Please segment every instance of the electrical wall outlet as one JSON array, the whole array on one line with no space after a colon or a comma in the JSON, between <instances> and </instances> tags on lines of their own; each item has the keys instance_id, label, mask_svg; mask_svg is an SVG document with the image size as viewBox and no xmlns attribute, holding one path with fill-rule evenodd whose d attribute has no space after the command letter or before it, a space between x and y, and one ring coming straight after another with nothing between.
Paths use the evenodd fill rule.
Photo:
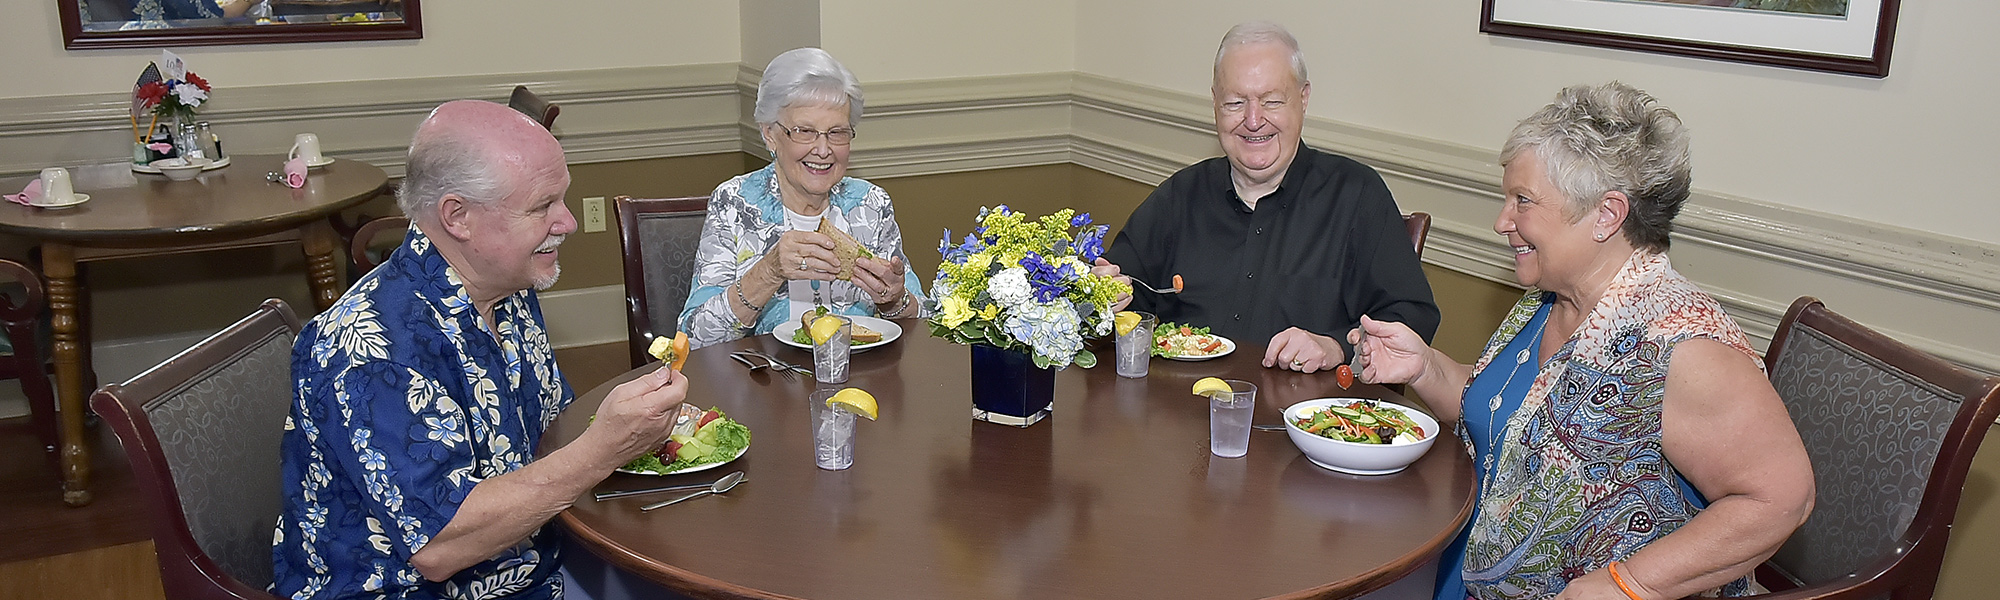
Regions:
<instances>
[{"instance_id":1,"label":"electrical wall outlet","mask_svg":"<svg viewBox=\"0 0 2000 600\"><path fill-rule=\"evenodd\" d=\"M583 199L583 221L582 228L584 233L601 232L606 230L607 225L605 197L588 197Z\"/></svg>"}]
</instances>

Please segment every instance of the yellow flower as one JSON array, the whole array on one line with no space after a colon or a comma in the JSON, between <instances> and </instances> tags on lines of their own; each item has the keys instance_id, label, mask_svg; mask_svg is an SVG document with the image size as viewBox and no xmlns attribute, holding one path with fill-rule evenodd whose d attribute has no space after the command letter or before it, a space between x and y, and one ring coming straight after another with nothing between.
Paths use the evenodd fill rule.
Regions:
<instances>
[{"instance_id":1,"label":"yellow flower","mask_svg":"<svg viewBox=\"0 0 2000 600\"><path fill-rule=\"evenodd\" d=\"M997 319L1000 310L997 304L990 304L978 314L983 319L989 321L993 321Z\"/></svg>"},{"instance_id":2,"label":"yellow flower","mask_svg":"<svg viewBox=\"0 0 2000 600\"><path fill-rule=\"evenodd\" d=\"M973 317L976 313L971 309L967 300L956 297L944 297L940 302L942 310L941 321L946 328L955 328Z\"/></svg>"}]
</instances>

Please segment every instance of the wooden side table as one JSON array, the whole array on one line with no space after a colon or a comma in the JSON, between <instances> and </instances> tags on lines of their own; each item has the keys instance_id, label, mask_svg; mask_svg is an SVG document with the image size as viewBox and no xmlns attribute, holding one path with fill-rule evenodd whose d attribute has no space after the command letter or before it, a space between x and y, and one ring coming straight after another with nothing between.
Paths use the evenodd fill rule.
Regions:
<instances>
[{"instance_id":1,"label":"wooden side table","mask_svg":"<svg viewBox=\"0 0 2000 600\"><path fill-rule=\"evenodd\" d=\"M195 180L176 182L159 175L133 173L125 163L70 168L76 192L90 195L89 201L68 208L45 209L0 202L0 231L39 242L53 324L56 383L61 419L61 465L65 503L78 507L89 503L90 455L82 436L89 357L87 327L79 317L79 302L85 292L77 279L77 264L91 261L293 243L300 243L307 260L307 274L318 310L328 309L344 289L335 264L340 241L329 221L333 214L387 191L387 176L379 167L342 159L310 172L305 187L294 189L266 180L266 173L279 170L285 157L273 155L236 155L229 166L204 173ZM26 185L27 178L0 180L0 189L16 190Z\"/></svg>"}]
</instances>

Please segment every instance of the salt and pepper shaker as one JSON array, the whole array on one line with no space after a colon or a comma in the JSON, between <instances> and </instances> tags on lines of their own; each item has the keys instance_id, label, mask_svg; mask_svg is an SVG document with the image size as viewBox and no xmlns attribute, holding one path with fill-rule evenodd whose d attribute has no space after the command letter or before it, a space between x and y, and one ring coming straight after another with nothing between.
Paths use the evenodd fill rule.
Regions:
<instances>
[{"instance_id":1,"label":"salt and pepper shaker","mask_svg":"<svg viewBox=\"0 0 2000 600\"><path fill-rule=\"evenodd\" d=\"M219 137L211 130L209 122L205 121L196 122L195 135L199 148L208 158L218 162L224 160L228 157L223 153Z\"/></svg>"}]
</instances>

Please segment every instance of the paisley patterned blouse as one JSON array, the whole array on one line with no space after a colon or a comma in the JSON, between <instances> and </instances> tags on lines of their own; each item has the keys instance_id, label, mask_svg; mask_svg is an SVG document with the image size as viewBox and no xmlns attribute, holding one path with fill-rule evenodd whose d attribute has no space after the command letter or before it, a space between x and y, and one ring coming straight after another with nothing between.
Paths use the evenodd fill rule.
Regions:
<instances>
[{"instance_id":1,"label":"paisley patterned blouse","mask_svg":"<svg viewBox=\"0 0 2000 600\"><path fill-rule=\"evenodd\" d=\"M1484 600L1547 598L1559 593L1570 580L1629 556L1641 547L1676 530L1700 510L1679 484L1681 478L1662 450L1661 419L1669 363L1676 344L1693 337L1712 339L1743 351L1748 361L1758 362L1743 333L1714 300L1672 269L1666 255L1641 251L1631 256L1592 313L1539 373L1519 409L1506 422L1491 489L1483 490L1465 551L1464 579L1469 595ZM1529 290L1494 334L1474 369L1475 379L1514 338L1546 301L1542 290ZM1723 596L1745 595L1746 578L1717 590Z\"/></svg>"},{"instance_id":2,"label":"paisley patterned blouse","mask_svg":"<svg viewBox=\"0 0 2000 600\"><path fill-rule=\"evenodd\" d=\"M728 180L712 193L700 239L690 296L680 319L680 328L688 333L693 348L768 332L791 317L788 286L782 286L764 305L759 317L750 329L739 328L729 304L739 302L731 286L776 245L780 236L790 230L777 186L774 165ZM902 258L905 265L905 284L913 306L928 307L920 284L904 252L901 233L887 192L865 181L851 177L843 179L831 189L829 206L823 217L848 224L845 231L876 256ZM848 281L818 282L825 292L824 300L835 313L874 316L876 307L866 291Z\"/></svg>"},{"instance_id":3,"label":"paisley patterned blouse","mask_svg":"<svg viewBox=\"0 0 2000 600\"><path fill-rule=\"evenodd\" d=\"M425 581L409 560L445 527L472 488L484 479L515 471L530 459L544 429L574 397L555 364L535 294L525 290L496 303L491 331L483 324L458 275L414 225L400 248L303 329L294 348L292 366L296 394L282 444L285 507L276 525L273 593L290 598L561 598L556 539L544 528L521 543L442 582Z\"/></svg>"}]
</instances>

